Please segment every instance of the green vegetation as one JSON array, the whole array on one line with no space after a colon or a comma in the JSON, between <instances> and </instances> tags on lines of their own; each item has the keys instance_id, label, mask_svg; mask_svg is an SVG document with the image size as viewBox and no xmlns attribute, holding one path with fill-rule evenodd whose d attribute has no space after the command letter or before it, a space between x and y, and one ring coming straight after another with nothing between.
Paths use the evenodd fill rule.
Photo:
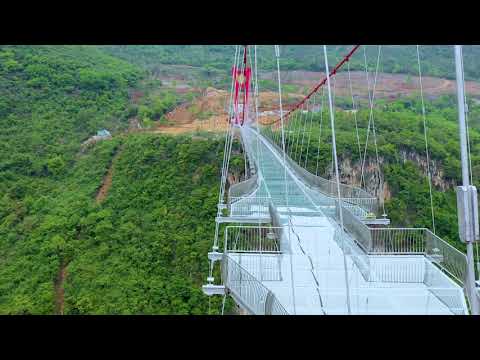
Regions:
<instances>
[{"instance_id":1,"label":"green vegetation","mask_svg":"<svg viewBox=\"0 0 480 360\"><path fill-rule=\"evenodd\" d=\"M206 314L208 310L208 298L203 295L201 287L209 268L206 254L211 246L218 195L218 176L222 157L223 145L218 141L193 140L187 137L172 137L152 135L136 135L128 138L115 168L115 177L107 200L80 219L81 239L76 250L76 255L69 265L69 276L66 287L66 313L77 314ZM212 298L212 313L219 313L221 299Z\"/></svg>"},{"instance_id":2,"label":"green vegetation","mask_svg":"<svg viewBox=\"0 0 480 360\"><path fill-rule=\"evenodd\" d=\"M141 122L144 128L150 128L156 121L163 125L169 124L165 115L181 104L186 102L190 102L199 95L199 91L191 91L181 94L177 93L171 88L162 85L162 84L159 80L151 79L143 79L138 85L136 90L140 95L135 104L131 104L130 116L136 116ZM199 112L199 116L204 118L209 116L212 114Z\"/></svg>"},{"instance_id":3,"label":"green vegetation","mask_svg":"<svg viewBox=\"0 0 480 360\"><path fill-rule=\"evenodd\" d=\"M386 203L386 210L394 225L422 227L431 227L431 218L428 181L416 160L408 159L404 162L401 152L408 153L422 161L426 160L420 99L413 97L391 102L380 101L374 112L379 155L382 162L381 169L392 193L392 199ZM462 250L463 246L458 240L455 192L451 188L452 184L460 183L460 159L456 108L452 107L453 98L445 96L426 104L429 149L431 158L443 173L441 178L450 189L444 193L438 188L434 188L434 201L437 233ZM331 165L331 133L329 113L325 108L323 113L322 132L320 136L321 113L312 114L312 129L310 137L310 149L316 149L309 152L307 164L309 171L317 173L317 150L320 138L320 156L318 160L318 175L326 176ZM341 159L349 159L358 164L360 159L354 125L354 114L337 109L335 116L338 153ZM305 122L300 121L300 117L293 116L290 125L291 132L287 132L286 143L290 153L300 153ZM472 162L474 173L474 181L479 187L480 145L480 132L473 127L470 131ZM364 150L369 114L369 110L364 107L358 111L357 116L362 155ZM372 133L371 132L367 154L370 163L376 164ZM471 115L472 123L477 123L479 107L471 103ZM307 132L302 149L306 149L309 137Z\"/></svg>"},{"instance_id":4,"label":"green vegetation","mask_svg":"<svg viewBox=\"0 0 480 360\"><path fill-rule=\"evenodd\" d=\"M69 169L73 164L74 156L80 148L80 143L101 128L106 128L113 132L119 131L127 126L128 106L128 87L133 85L140 75L140 71L134 66L104 54L93 47L41 46L36 47L20 46L1 46L0 51L0 116L2 127L0 135L0 170L4 177L6 171L14 175L37 176L41 177L60 172L65 164Z\"/></svg>"},{"instance_id":5,"label":"green vegetation","mask_svg":"<svg viewBox=\"0 0 480 360\"><path fill-rule=\"evenodd\" d=\"M259 80L259 86L258 84L259 89L263 89L260 91L277 91L278 93L278 83L279 82L266 79L262 79L264 80ZM285 94L290 93L298 93L300 88L299 86L292 84L288 84L284 83L283 85L282 83L282 90Z\"/></svg>"},{"instance_id":6,"label":"green vegetation","mask_svg":"<svg viewBox=\"0 0 480 360\"><path fill-rule=\"evenodd\" d=\"M177 104L179 100L172 92L164 92L162 93L153 95L152 94L142 99L138 108L138 116L141 121L146 125L151 124L152 121L159 121L162 123L167 123L165 116L168 112L174 109Z\"/></svg>"},{"instance_id":7,"label":"green vegetation","mask_svg":"<svg viewBox=\"0 0 480 360\"><path fill-rule=\"evenodd\" d=\"M141 72L134 66L104 54L94 47L44 46L1 46L0 51L0 123L2 127L0 134L0 275L2 279L0 293L0 313L51 313L53 309L53 283L61 262L70 260L76 239L75 235L78 222L89 210L94 196L117 145L115 141L98 144L88 156L80 154L81 142L103 127L115 133L127 125L128 87L134 84Z\"/></svg>"},{"instance_id":8,"label":"green vegetation","mask_svg":"<svg viewBox=\"0 0 480 360\"><path fill-rule=\"evenodd\" d=\"M0 314L50 314L54 312L56 299L54 285L61 267L66 265L65 296L65 314L102 313L207 313L209 300L201 294L200 286L209 267L204 254L211 242L213 213L217 197L218 175L223 146L217 141L194 141L190 139L138 135L126 138L119 133L128 127L128 118L135 115L135 107L129 102L129 90L144 73L134 66L105 54L94 47L62 46L5 46L0 48L0 125L0 279ZM105 202L97 205L95 197L114 155L120 151L112 187ZM82 150L81 143L102 128L108 128L116 137ZM173 100L166 95L159 101L146 95L145 106L151 106L153 117L163 114ZM219 304L212 300L212 313L218 312Z\"/></svg>"},{"instance_id":9,"label":"green vegetation","mask_svg":"<svg viewBox=\"0 0 480 360\"><path fill-rule=\"evenodd\" d=\"M161 46L141 45L131 46L102 46L102 50L145 68L152 72L159 72L160 64L188 65L202 69L203 77L207 79L220 78L219 83L228 84L228 78L224 76L232 66L235 49L234 45L198 45L194 46L178 45ZM301 70L324 71L323 48L317 45L286 45L281 47L281 70ZM453 48L445 45L421 46L422 72L426 75L453 79L455 74ZM381 65L383 71L389 73L406 73L417 75L416 45L383 45ZM465 46L463 51L465 75L467 80L480 80L480 69L477 65L476 60L480 54L480 46ZM260 71L276 70L276 66L273 46L261 45L257 47L258 67ZM328 46L329 63L334 64L350 51L353 45ZM350 66L352 70L364 70L363 50L359 49L356 54L352 57ZM377 52L377 46L365 44L369 66L375 68ZM181 69L185 71L190 69Z\"/></svg>"}]
</instances>

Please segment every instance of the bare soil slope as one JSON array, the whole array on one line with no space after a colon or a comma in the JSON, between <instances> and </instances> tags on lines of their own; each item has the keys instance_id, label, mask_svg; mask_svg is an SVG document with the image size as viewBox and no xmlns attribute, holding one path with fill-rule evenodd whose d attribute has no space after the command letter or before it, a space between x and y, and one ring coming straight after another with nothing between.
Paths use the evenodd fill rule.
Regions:
<instances>
[{"instance_id":1,"label":"bare soil slope","mask_svg":"<svg viewBox=\"0 0 480 360\"><path fill-rule=\"evenodd\" d=\"M410 76L403 74L399 74L379 73L377 78L376 97L381 98L392 98L398 96L410 95L419 91L419 78L415 76ZM326 75L322 72L304 71L284 71L282 74L282 80L286 83L302 86L304 91L310 89L320 81ZM456 90L456 81L439 78L424 76L422 79L425 96L437 96L447 94L454 94ZM352 71L351 76L352 86L354 94L365 98L368 96L366 83L366 76L364 72L360 71ZM332 80L335 84L337 94L341 96L350 96L348 72L339 72ZM480 83L472 81L466 81L466 90L470 96L476 97L480 97ZM262 79L276 80L276 73L269 72L260 75ZM372 88L374 75L372 71L369 75Z\"/></svg>"}]
</instances>

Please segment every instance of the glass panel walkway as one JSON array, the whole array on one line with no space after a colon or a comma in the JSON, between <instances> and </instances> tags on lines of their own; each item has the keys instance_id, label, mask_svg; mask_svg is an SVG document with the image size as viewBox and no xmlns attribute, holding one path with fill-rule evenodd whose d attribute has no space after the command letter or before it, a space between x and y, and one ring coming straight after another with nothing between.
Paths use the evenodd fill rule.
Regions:
<instances>
[{"instance_id":1,"label":"glass panel walkway","mask_svg":"<svg viewBox=\"0 0 480 360\"><path fill-rule=\"evenodd\" d=\"M462 289L423 255L367 255L354 241L348 233L342 231L332 216L332 199L304 185L292 169L287 167L286 178L282 154L254 129L244 126L240 131L250 159L256 163L259 179L259 188L251 195L232 204L232 213L244 203L252 203L253 199L269 199L278 213L283 232L280 241L280 254L264 254L229 252L227 256L238 263L271 291L289 314L464 314L468 312ZM267 212L267 207L262 205L260 212ZM262 274L276 274L269 277Z\"/></svg>"}]
</instances>

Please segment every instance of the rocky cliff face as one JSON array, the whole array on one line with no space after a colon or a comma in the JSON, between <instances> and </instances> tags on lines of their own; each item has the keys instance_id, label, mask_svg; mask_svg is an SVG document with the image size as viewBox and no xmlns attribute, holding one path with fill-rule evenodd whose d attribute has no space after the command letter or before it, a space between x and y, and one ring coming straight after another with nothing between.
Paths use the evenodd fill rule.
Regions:
<instances>
[{"instance_id":1,"label":"rocky cliff face","mask_svg":"<svg viewBox=\"0 0 480 360\"><path fill-rule=\"evenodd\" d=\"M442 167L440 162L435 160L430 160L430 170L432 174L432 184L436 187L443 191L453 188L455 185L455 181L451 179L445 179L445 175ZM422 155L412 151L408 151L400 150L399 154L403 162L409 160L417 164L424 175L427 176L427 161L426 156Z\"/></svg>"},{"instance_id":2,"label":"rocky cliff face","mask_svg":"<svg viewBox=\"0 0 480 360\"><path fill-rule=\"evenodd\" d=\"M381 171L375 158L367 158L364 170L364 189L377 197L382 201L391 199L391 191L382 171ZM361 170L362 165L360 161L352 162L350 158L341 158L339 163L340 177L342 183L351 184L360 188ZM431 162L432 182L433 186L442 191L445 191L455 186L455 182L449 179L445 179L443 170L440 163L435 160ZM400 150L399 155L402 162L411 161L418 166L425 177L427 176L427 163L426 156L410 151ZM323 174L329 179L335 179L335 174L331 163ZM382 166L385 161L384 157L379 157L379 162Z\"/></svg>"}]
</instances>

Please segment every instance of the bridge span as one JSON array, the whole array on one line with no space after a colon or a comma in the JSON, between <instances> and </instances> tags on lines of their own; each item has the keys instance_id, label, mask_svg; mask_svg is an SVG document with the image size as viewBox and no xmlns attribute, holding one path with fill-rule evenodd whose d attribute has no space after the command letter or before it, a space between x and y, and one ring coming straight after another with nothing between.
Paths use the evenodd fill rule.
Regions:
<instances>
[{"instance_id":1,"label":"bridge span","mask_svg":"<svg viewBox=\"0 0 480 360\"><path fill-rule=\"evenodd\" d=\"M340 205L329 189L329 181L308 173L289 158L284 159L281 150L252 126L244 125L236 129L254 173L250 179L231 188L229 194L228 216L216 218L220 222L235 222L226 226L222 253L217 253L216 258L221 261L223 285L204 285L205 293L228 292L243 309L252 314L466 314L468 310L461 284L465 273L466 256L425 229L372 228L367 217L375 205L371 197L361 189L345 186L342 190L342 201ZM339 210L343 211L344 229L339 225Z\"/></svg>"},{"instance_id":2,"label":"bridge span","mask_svg":"<svg viewBox=\"0 0 480 360\"><path fill-rule=\"evenodd\" d=\"M479 240L476 209L476 189L469 184L462 86L458 85L460 134L462 141L462 175L464 186L457 188L459 211L469 215L459 219L460 237L467 245L467 256L436 235L430 170L428 169L433 232L426 228L396 228L391 226L384 209L381 217L377 217L379 210L379 200L361 188L340 183L335 130L335 109L330 80L345 65L350 78L349 60L360 46L355 46L331 70L328 64L327 49L323 45L326 76L299 102L288 112L283 112L280 65L280 48L275 46L280 117L274 120L258 119L259 106L257 50L255 45L252 60L246 44L242 52L237 46L233 66L229 118L230 126L226 139L213 250L209 253L210 269L204 291L208 295L218 294L232 297L241 308L251 314L324 314L454 314L479 313L473 264L473 242ZM371 128L377 163L380 167L373 109L381 49L378 45L375 75L371 90L365 50L364 55L369 111L365 147L362 155L356 113L356 105L351 84L353 120L359 156L362 163L361 184L365 181L363 174ZM325 92L328 96L333 166L337 181L331 181L318 176L324 107ZM245 159L245 181L226 187L232 145L235 138L241 142ZM312 171L310 146L312 133L318 134L316 163ZM423 92L421 82L420 87L426 155L429 159ZM462 81L461 50L456 46L457 79ZM214 270L216 262L221 264L220 283L215 283ZM255 105L249 102L250 86L254 89ZM421 75L419 47L417 45L417 64Z\"/></svg>"}]
</instances>

